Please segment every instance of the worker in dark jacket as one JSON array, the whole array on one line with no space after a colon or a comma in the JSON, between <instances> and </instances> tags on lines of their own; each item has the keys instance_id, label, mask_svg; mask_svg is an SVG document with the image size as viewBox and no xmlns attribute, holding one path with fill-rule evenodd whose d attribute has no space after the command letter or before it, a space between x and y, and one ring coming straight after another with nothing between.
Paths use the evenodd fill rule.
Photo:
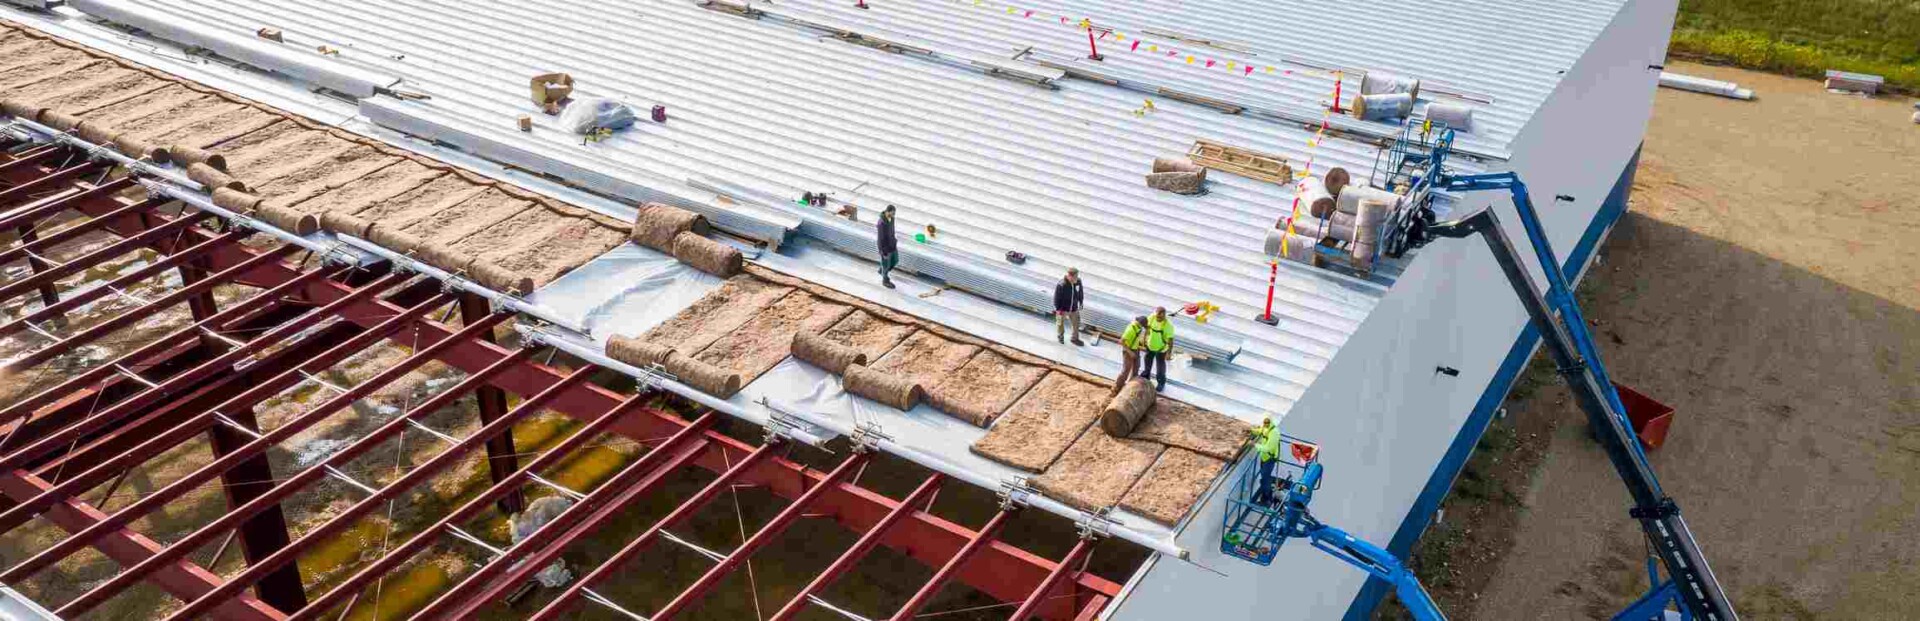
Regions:
<instances>
[{"instance_id":1,"label":"worker in dark jacket","mask_svg":"<svg viewBox=\"0 0 1920 621\"><path fill-rule=\"evenodd\" d=\"M895 233L895 206L888 204L882 212L877 227L877 245L880 257L880 263L879 270L882 277L882 284L888 288L896 288L890 279L890 273L896 266L899 258Z\"/></svg>"},{"instance_id":2,"label":"worker in dark jacket","mask_svg":"<svg viewBox=\"0 0 1920 621\"><path fill-rule=\"evenodd\" d=\"M1062 344L1066 343L1066 329L1070 322L1072 328L1071 341L1076 346L1085 345L1078 335L1081 329L1080 312L1084 302L1084 290L1075 268L1069 268L1062 280L1055 286L1054 301L1056 324L1056 338Z\"/></svg>"}]
</instances>

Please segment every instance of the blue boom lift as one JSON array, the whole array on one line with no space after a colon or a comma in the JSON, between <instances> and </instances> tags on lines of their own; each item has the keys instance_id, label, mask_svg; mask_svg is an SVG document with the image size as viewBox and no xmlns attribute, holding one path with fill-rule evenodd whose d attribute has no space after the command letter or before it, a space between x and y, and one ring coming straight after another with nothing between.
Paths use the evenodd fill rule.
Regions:
<instances>
[{"instance_id":1,"label":"blue boom lift","mask_svg":"<svg viewBox=\"0 0 1920 621\"><path fill-rule=\"evenodd\" d=\"M1411 125L1392 150L1387 187L1405 188L1409 206L1392 216L1382 249L1395 257L1435 239L1482 236L1517 294L1562 375L1633 500L1628 514L1640 523L1651 549L1647 570L1653 588L1613 618L1622 621L1681 619L1736 621L1738 617L1671 497L1665 493L1651 467L1577 305L1571 285L1559 265L1523 182L1515 173L1455 174L1444 168L1455 134L1443 128L1437 141L1410 149ZM1324 474L1317 451L1296 449L1267 465L1248 455L1229 496L1222 539L1223 552L1266 566L1286 539L1308 539L1314 547L1392 584L1402 604L1419 619L1445 619L1413 574L1388 551L1314 519L1307 507ZM1436 222L1431 203L1435 192L1508 191L1548 284L1544 293L1534 281L1491 207L1448 222ZM1273 468L1273 478L1261 477L1262 468ZM1289 446L1311 446L1286 437ZM1668 577L1661 580L1658 566L1664 566Z\"/></svg>"}]
</instances>

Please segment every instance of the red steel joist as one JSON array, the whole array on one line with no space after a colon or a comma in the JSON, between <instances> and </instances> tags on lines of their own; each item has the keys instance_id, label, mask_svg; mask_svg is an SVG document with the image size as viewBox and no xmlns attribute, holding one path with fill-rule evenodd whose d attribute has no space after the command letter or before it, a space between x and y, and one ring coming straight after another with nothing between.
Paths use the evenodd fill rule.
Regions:
<instances>
[{"instance_id":1,"label":"red steel joist","mask_svg":"<svg viewBox=\"0 0 1920 621\"><path fill-rule=\"evenodd\" d=\"M897 501L843 480L846 464L832 472L815 471L672 413L634 405L638 399L583 381L584 368L569 374L482 339L372 295L396 283L355 286L332 279L337 270L294 265L233 243L238 233L220 234L195 225L205 214L166 215L149 208L130 210L128 203L77 179L98 170L62 161L58 169L46 166L58 158L42 151L41 177L4 191L17 198L58 190L60 184L40 181L56 176L78 189L58 200L62 206L105 221L99 226L124 238L108 247L117 251L140 246L170 251L160 267L142 268L146 277L190 261L219 277L273 286L249 312L269 303L294 302L322 308L274 329L280 337L313 325L308 316L335 316L368 329L407 314L400 322L420 341L437 343L430 356L470 375L463 391L489 386L522 395L535 395L548 407L588 422L590 431L610 431L635 440L681 436L699 440L664 454L644 471L630 467L622 484L544 536L543 558L586 535L610 513L605 509L629 503L673 466L694 465L720 474L727 484L756 485L796 502L781 513L789 518L765 529L662 610L668 617L691 606L708 586L775 536L800 512L825 515L864 536L848 553L774 617L784 619L806 606L806 598L847 570L874 545L888 545L940 570L938 580L956 579L1002 601L1023 602L1065 589L1067 605L1042 605L1041 616L1062 620L1104 602L1120 590L1117 584L1025 552L994 537L1003 515L977 533L922 509L939 479L934 476L907 498ZM95 529L89 541L66 545L120 546L108 554L131 569L65 607L60 614L83 612L139 578L156 581L190 603L169 618L188 618L209 612L230 618L276 618L279 613L243 592L256 581L289 561L305 546L328 536L357 517L340 515L225 582L181 560L178 554L153 544L124 527L99 526L108 518L66 493L47 493L55 487L18 468L60 445L151 404L145 393L170 394L160 387L129 396L103 412L0 455L0 471L9 473L1 492L49 513L67 512L72 531ZM503 559L490 565L501 566L456 587L455 594L473 589L489 597L441 599L428 611L462 618L526 574ZM343 603L368 581L393 569L404 556L381 558L345 583L294 613L293 618L312 618ZM17 421L67 395L112 380L107 372L90 373L0 412L0 421ZM192 535L200 542L291 493L286 481ZM538 616L554 617L617 564L610 562L577 583ZM555 449L495 484L502 493L483 496L489 504L516 491ZM461 444L490 441L525 414L525 402ZM0 218L27 224L58 212L36 205ZM397 492L432 475L424 465L383 490ZM167 389L181 389L205 376L192 370L161 383ZM675 520L669 518L628 546L638 551ZM223 365L236 361L244 345L214 358ZM228 322L241 313L231 307L208 318ZM702 493L680 508L691 512L712 495ZM15 282L0 290L11 296L31 289ZM0 335L21 329L18 321L0 325ZM545 563L522 563L519 567L537 569ZM185 330L166 338L188 338ZM406 417L388 424L396 430ZM34 192L16 192L32 183Z\"/></svg>"}]
</instances>

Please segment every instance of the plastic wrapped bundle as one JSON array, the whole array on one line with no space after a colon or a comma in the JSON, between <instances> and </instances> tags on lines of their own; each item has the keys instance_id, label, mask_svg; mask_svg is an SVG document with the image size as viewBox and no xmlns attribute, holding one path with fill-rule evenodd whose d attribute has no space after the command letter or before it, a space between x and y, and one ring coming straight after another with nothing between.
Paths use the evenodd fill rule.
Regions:
<instances>
[{"instance_id":1,"label":"plastic wrapped bundle","mask_svg":"<svg viewBox=\"0 0 1920 621\"><path fill-rule=\"evenodd\" d=\"M373 226L372 222L355 216L340 212L327 212L320 217L320 224L324 229L338 234L361 238L365 238L368 230Z\"/></svg>"},{"instance_id":2,"label":"plastic wrapped bundle","mask_svg":"<svg viewBox=\"0 0 1920 621\"><path fill-rule=\"evenodd\" d=\"M279 205L264 204L257 207L251 215L256 218L283 230L297 235L304 236L318 231L320 227L319 219L312 214L301 212Z\"/></svg>"},{"instance_id":3,"label":"plastic wrapped bundle","mask_svg":"<svg viewBox=\"0 0 1920 621\"><path fill-rule=\"evenodd\" d=\"M959 399L947 391L936 389L926 390L924 397L928 405L944 413L979 427L987 427L999 413L987 409L978 404Z\"/></svg>"},{"instance_id":4,"label":"plastic wrapped bundle","mask_svg":"<svg viewBox=\"0 0 1920 621\"><path fill-rule=\"evenodd\" d=\"M1336 200L1321 180L1308 177L1302 179L1295 184L1296 195L1298 200L1299 211L1317 218L1325 218L1336 209Z\"/></svg>"},{"instance_id":5,"label":"plastic wrapped bundle","mask_svg":"<svg viewBox=\"0 0 1920 621\"><path fill-rule=\"evenodd\" d=\"M1346 188L1337 199L1337 208L1339 212L1354 215L1358 215L1360 200L1369 199L1387 201L1391 204L1397 204L1402 197L1392 192L1366 186L1356 186Z\"/></svg>"},{"instance_id":6,"label":"plastic wrapped bundle","mask_svg":"<svg viewBox=\"0 0 1920 621\"><path fill-rule=\"evenodd\" d=\"M1204 188L1207 169L1185 158L1156 158L1153 162L1151 172L1144 177L1148 187L1160 190L1182 194L1199 194Z\"/></svg>"},{"instance_id":7,"label":"plastic wrapped bundle","mask_svg":"<svg viewBox=\"0 0 1920 621\"><path fill-rule=\"evenodd\" d=\"M605 354L618 361L641 368L647 368L657 365L664 365L665 361L676 352L672 347L626 336L615 335L609 339L605 347Z\"/></svg>"},{"instance_id":8,"label":"plastic wrapped bundle","mask_svg":"<svg viewBox=\"0 0 1920 621\"><path fill-rule=\"evenodd\" d=\"M820 335L803 332L794 333L790 348L794 357L835 374L845 373L846 368L851 365L865 365L867 361L866 354L854 348L828 339Z\"/></svg>"},{"instance_id":9,"label":"plastic wrapped bundle","mask_svg":"<svg viewBox=\"0 0 1920 621\"><path fill-rule=\"evenodd\" d=\"M912 409L924 398L925 392L923 387L908 377L877 371L863 365L851 365L846 368L844 376L844 387L849 392L904 411Z\"/></svg>"},{"instance_id":10,"label":"plastic wrapped bundle","mask_svg":"<svg viewBox=\"0 0 1920 621\"><path fill-rule=\"evenodd\" d=\"M1381 236L1383 227L1393 207L1393 202L1375 199L1366 199L1359 202L1359 212L1356 219L1353 241L1365 243L1377 243Z\"/></svg>"},{"instance_id":11,"label":"plastic wrapped bundle","mask_svg":"<svg viewBox=\"0 0 1920 621\"><path fill-rule=\"evenodd\" d=\"M630 231L630 240L662 252L672 253L674 240L679 234L690 232L703 236L709 234L710 228L704 216L691 211L657 203L647 203L639 209Z\"/></svg>"},{"instance_id":12,"label":"plastic wrapped bundle","mask_svg":"<svg viewBox=\"0 0 1920 621\"><path fill-rule=\"evenodd\" d=\"M1406 117L1412 112L1413 96L1409 94L1380 94L1378 95L1364 95L1354 98L1350 112L1355 118L1371 121L1395 121Z\"/></svg>"},{"instance_id":13,"label":"plastic wrapped bundle","mask_svg":"<svg viewBox=\"0 0 1920 621\"><path fill-rule=\"evenodd\" d=\"M523 295L532 291L534 287L533 279L488 261L476 260L467 266L465 272L467 277L477 283L492 290L515 295Z\"/></svg>"},{"instance_id":14,"label":"plastic wrapped bundle","mask_svg":"<svg viewBox=\"0 0 1920 621\"><path fill-rule=\"evenodd\" d=\"M1269 229L1265 242L1266 255L1276 256L1293 261L1310 264L1316 264L1316 255L1314 248L1319 240L1311 235L1296 233L1289 236L1283 228Z\"/></svg>"},{"instance_id":15,"label":"plastic wrapped bundle","mask_svg":"<svg viewBox=\"0 0 1920 621\"><path fill-rule=\"evenodd\" d=\"M679 352L672 352L666 358L665 365L669 373L677 377L680 382L701 391L723 399L730 398L742 388L743 383L741 375L695 359Z\"/></svg>"},{"instance_id":16,"label":"plastic wrapped bundle","mask_svg":"<svg viewBox=\"0 0 1920 621\"><path fill-rule=\"evenodd\" d=\"M1471 132L1474 109L1466 105L1444 104L1434 103L1427 106L1425 114L1427 120L1436 127L1447 127L1466 134Z\"/></svg>"},{"instance_id":17,"label":"plastic wrapped bundle","mask_svg":"<svg viewBox=\"0 0 1920 621\"><path fill-rule=\"evenodd\" d=\"M1395 94L1406 94L1413 98L1418 98L1420 83L1418 79L1386 72L1370 71L1363 76L1360 91L1362 95Z\"/></svg>"},{"instance_id":18,"label":"plastic wrapped bundle","mask_svg":"<svg viewBox=\"0 0 1920 621\"><path fill-rule=\"evenodd\" d=\"M1119 393L1115 395L1104 409L1100 421L1101 428L1109 435L1115 437L1126 437L1152 409L1157 396L1151 384L1145 380L1133 378L1126 383Z\"/></svg>"},{"instance_id":19,"label":"plastic wrapped bundle","mask_svg":"<svg viewBox=\"0 0 1920 621\"><path fill-rule=\"evenodd\" d=\"M638 119L632 109L624 104L609 99L588 97L579 99L570 104L562 111L558 121L560 126L575 134L585 135L600 129L617 130L631 126Z\"/></svg>"},{"instance_id":20,"label":"plastic wrapped bundle","mask_svg":"<svg viewBox=\"0 0 1920 621\"><path fill-rule=\"evenodd\" d=\"M721 277L730 277L741 272L744 265L744 257L738 249L723 243L717 242L690 232L683 232L675 237L671 254L676 258L701 271Z\"/></svg>"},{"instance_id":21,"label":"plastic wrapped bundle","mask_svg":"<svg viewBox=\"0 0 1920 621\"><path fill-rule=\"evenodd\" d=\"M187 167L196 164L204 164L224 173L228 168L224 156L203 149L182 145L176 145L169 150L175 162Z\"/></svg>"},{"instance_id":22,"label":"plastic wrapped bundle","mask_svg":"<svg viewBox=\"0 0 1920 621\"><path fill-rule=\"evenodd\" d=\"M205 186L210 190L224 187L243 191L247 190L245 184L232 176L205 163L194 163L187 167L188 177L192 180Z\"/></svg>"},{"instance_id":23,"label":"plastic wrapped bundle","mask_svg":"<svg viewBox=\"0 0 1920 621\"><path fill-rule=\"evenodd\" d=\"M241 214L250 214L258 208L263 199L257 195L229 188L222 187L215 189L212 193L212 202L218 207Z\"/></svg>"}]
</instances>

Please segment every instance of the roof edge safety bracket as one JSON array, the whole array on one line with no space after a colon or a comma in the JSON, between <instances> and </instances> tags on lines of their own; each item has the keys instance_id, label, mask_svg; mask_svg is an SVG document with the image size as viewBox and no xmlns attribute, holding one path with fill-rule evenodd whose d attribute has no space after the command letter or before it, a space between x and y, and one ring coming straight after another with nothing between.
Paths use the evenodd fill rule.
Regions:
<instances>
[{"instance_id":1,"label":"roof edge safety bracket","mask_svg":"<svg viewBox=\"0 0 1920 621\"><path fill-rule=\"evenodd\" d=\"M1028 477L1020 476L1014 476L1000 481L999 487L996 491L998 507L1003 510L1013 510L1024 507L1029 506L1032 498L1040 494L1030 484Z\"/></svg>"}]
</instances>

